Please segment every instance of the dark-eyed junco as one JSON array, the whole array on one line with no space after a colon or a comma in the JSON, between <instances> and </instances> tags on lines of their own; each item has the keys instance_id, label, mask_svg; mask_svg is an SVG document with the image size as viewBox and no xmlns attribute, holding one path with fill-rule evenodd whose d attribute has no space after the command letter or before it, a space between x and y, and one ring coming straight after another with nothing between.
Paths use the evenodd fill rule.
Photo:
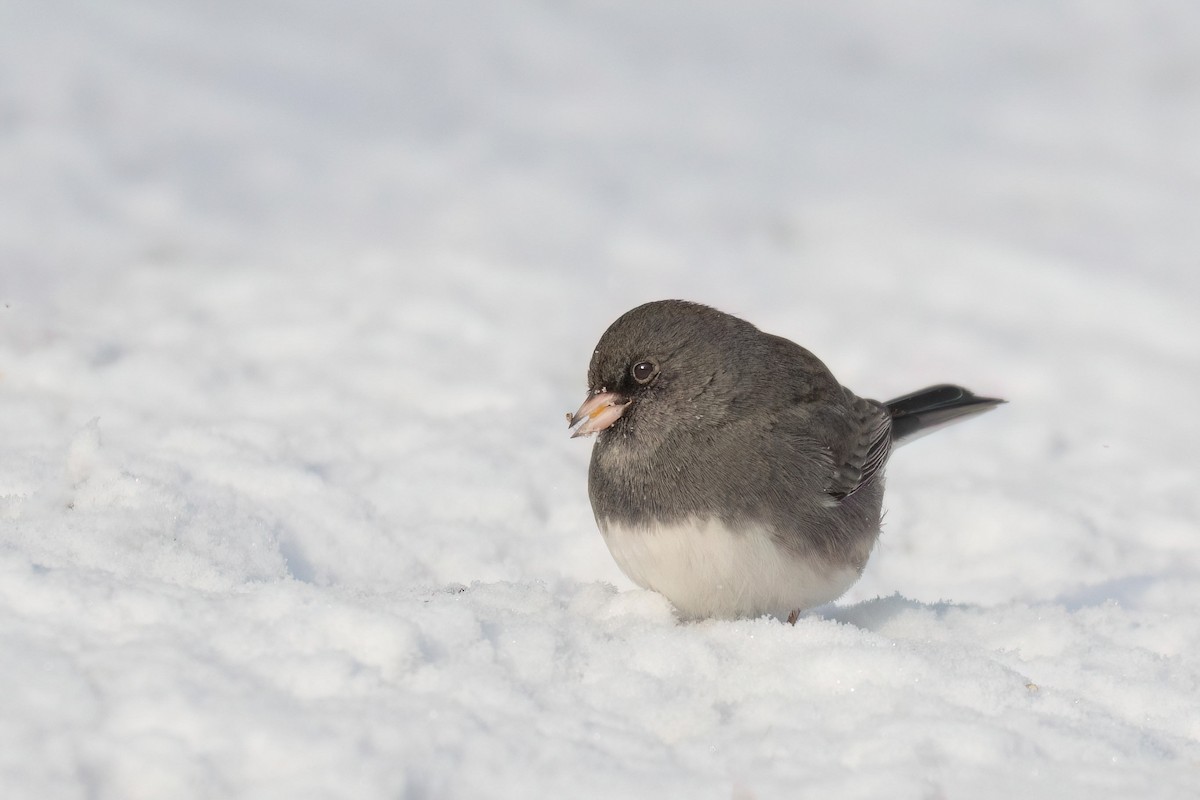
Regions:
<instances>
[{"instance_id":1,"label":"dark-eyed junco","mask_svg":"<svg viewBox=\"0 0 1200 800\"><path fill-rule=\"evenodd\" d=\"M636 584L665 594L684 618L776 616L794 621L800 611L838 598L861 574L880 529L884 466L894 446L949 422L994 408L1001 400L976 396L960 386L937 385L885 403L863 399L841 386L823 363L806 349L715 309L677 299L639 305L616 320L602 336L589 365L587 399L569 421L574 436L597 434L589 470L589 495L597 523L617 564Z\"/></svg>"}]
</instances>

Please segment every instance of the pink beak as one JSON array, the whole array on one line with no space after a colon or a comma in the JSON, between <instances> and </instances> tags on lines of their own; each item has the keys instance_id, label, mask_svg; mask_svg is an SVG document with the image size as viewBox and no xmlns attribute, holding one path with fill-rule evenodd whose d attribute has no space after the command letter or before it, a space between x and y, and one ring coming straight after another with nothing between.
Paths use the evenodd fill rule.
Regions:
<instances>
[{"instance_id":1,"label":"pink beak","mask_svg":"<svg viewBox=\"0 0 1200 800\"><path fill-rule=\"evenodd\" d=\"M572 432L572 438L593 434L610 427L628 408L632 401L617 393L600 391L590 395L573 416L570 416L568 421Z\"/></svg>"}]
</instances>

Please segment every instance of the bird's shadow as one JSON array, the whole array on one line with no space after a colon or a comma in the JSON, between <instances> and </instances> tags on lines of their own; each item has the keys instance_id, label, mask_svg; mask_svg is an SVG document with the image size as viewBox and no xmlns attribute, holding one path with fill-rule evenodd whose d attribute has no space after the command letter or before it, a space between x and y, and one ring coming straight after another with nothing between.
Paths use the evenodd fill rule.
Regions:
<instances>
[{"instance_id":1,"label":"bird's shadow","mask_svg":"<svg viewBox=\"0 0 1200 800\"><path fill-rule=\"evenodd\" d=\"M897 593L887 597L880 597L845 606L829 604L812 609L804 616L851 625L870 631L877 631L903 612L924 611L940 619L950 610L969 611L983 611L990 606L980 604L943 601L928 603L906 598ZM1115 578L1080 587L1041 602L1061 607L1069 613L1113 603L1125 608L1136 608L1142 603L1144 594L1165 576L1159 575L1135 575Z\"/></svg>"},{"instance_id":2,"label":"bird's shadow","mask_svg":"<svg viewBox=\"0 0 1200 800\"><path fill-rule=\"evenodd\" d=\"M927 603L904 597L897 593L887 597L880 597L845 606L829 604L815 608L805 615L810 618L826 620L850 625L873 632L884 627L893 619L904 612L913 611L923 611L930 612L937 618L944 616L950 609L966 610L983 607L977 605L942 601L934 603Z\"/></svg>"}]
</instances>

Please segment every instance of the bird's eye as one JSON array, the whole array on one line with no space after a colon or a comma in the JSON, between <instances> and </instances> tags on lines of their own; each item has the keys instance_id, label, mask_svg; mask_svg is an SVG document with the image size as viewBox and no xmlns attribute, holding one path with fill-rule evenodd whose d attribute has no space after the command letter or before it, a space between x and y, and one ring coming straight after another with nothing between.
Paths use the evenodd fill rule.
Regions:
<instances>
[{"instance_id":1,"label":"bird's eye","mask_svg":"<svg viewBox=\"0 0 1200 800\"><path fill-rule=\"evenodd\" d=\"M649 382L658 372L657 365L649 361L645 361L635 364L631 369L631 373L633 377L638 383L645 384Z\"/></svg>"}]
</instances>

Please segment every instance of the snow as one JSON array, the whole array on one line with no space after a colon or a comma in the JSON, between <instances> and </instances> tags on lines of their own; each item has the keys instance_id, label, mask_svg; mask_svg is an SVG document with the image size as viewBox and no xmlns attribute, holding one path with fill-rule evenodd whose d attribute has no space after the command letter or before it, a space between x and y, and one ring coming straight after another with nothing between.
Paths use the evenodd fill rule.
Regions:
<instances>
[{"instance_id":1,"label":"snow","mask_svg":"<svg viewBox=\"0 0 1200 800\"><path fill-rule=\"evenodd\" d=\"M6 798L395 797L979 798L1194 797L1200 782L1200 425L1191 407L1200 388L1200 147L1200 14L1191 3L526 3L86 3L58 0L0 6L0 683L0 785ZM707 302L809 346L856 392L883 398L946 380L1010 399L1009 406L901 449L890 464L885 532L861 582L791 628L771 619L677 624L668 602L621 577L594 527L586 497L587 442L569 439L563 415L582 401L587 360L605 325L632 305L667 296Z\"/></svg>"}]
</instances>

